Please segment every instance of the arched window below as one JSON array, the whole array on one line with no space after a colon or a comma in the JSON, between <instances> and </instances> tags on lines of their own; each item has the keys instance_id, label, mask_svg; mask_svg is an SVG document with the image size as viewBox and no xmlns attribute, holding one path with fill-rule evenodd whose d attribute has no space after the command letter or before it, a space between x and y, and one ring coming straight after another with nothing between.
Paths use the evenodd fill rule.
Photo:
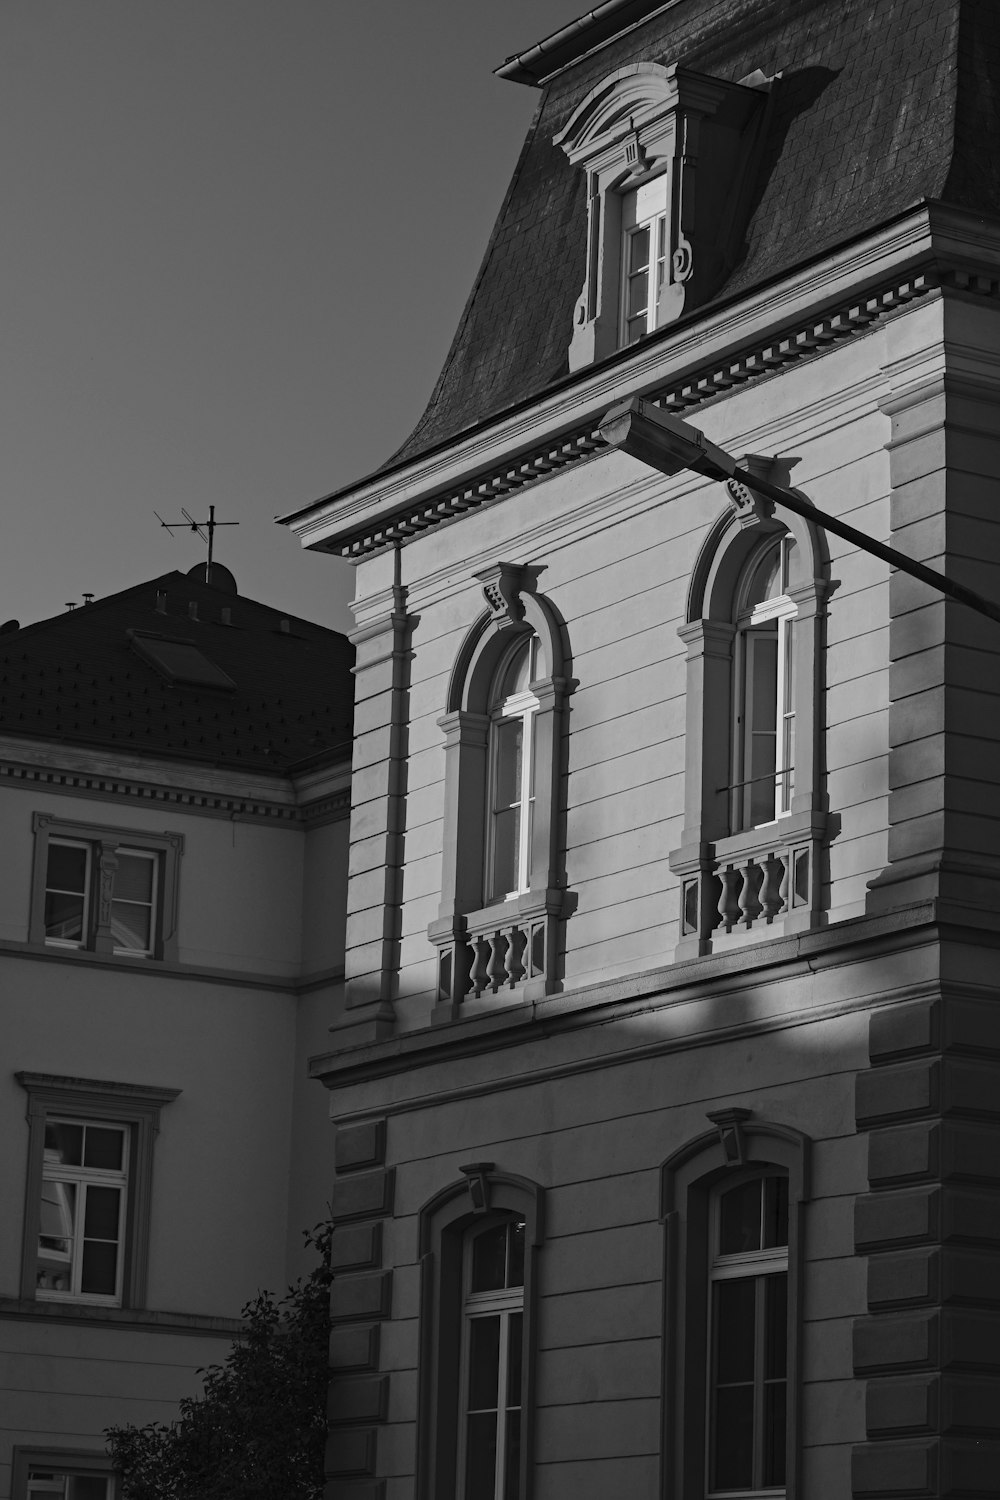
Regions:
<instances>
[{"instance_id":1,"label":"arched window below","mask_svg":"<svg viewBox=\"0 0 1000 1500\"><path fill-rule=\"evenodd\" d=\"M727 1496L796 1500L799 1445L799 1327L801 1322L802 1208L809 1195L809 1141L792 1128L755 1120L746 1108L728 1108L708 1115L715 1127L672 1154L662 1166L662 1212L667 1238L667 1282L664 1301L665 1384L663 1410L664 1459L669 1491L686 1497Z\"/></svg>"},{"instance_id":2,"label":"arched window below","mask_svg":"<svg viewBox=\"0 0 1000 1500\"><path fill-rule=\"evenodd\" d=\"M525 1219L515 1216L467 1233L463 1269L463 1319L459 1427L459 1472L465 1479L460 1494L468 1500L515 1500L520 1491L520 1448L522 1392L524 1301Z\"/></svg>"},{"instance_id":3,"label":"arched window below","mask_svg":"<svg viewBox=\"0 0 1000 1500\"><path fill-rule=\"evenodd\" d=\"M786 1468L788 1249L788 1175L773 1169L717 1188L711 1200L709 1255L710 1319L709 1430L707 1492L734 1490L753 1492L784 1487Z\"/></svg>"},{"instance_id":4,"label":"arched window below","mask_svg":"<svg viewBox=\"0 0 1000 1500\"><path fill-rule=\"evenodd\" d=\"M444 1188L420 1210L421 1302L418 1372L417 1500L530 1500L537 1261L543 1238L543 1191L536 1183L499 1171L492 1162L475 1162L461 1168L463 1179Z\"/></svg>"}]
</instances>

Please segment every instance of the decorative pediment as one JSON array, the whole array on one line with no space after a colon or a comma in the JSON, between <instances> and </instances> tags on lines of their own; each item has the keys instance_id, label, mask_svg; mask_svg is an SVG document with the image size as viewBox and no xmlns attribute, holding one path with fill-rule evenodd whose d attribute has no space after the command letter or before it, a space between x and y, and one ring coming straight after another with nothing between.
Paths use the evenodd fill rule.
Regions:
<instances>
[{"instance_id":1,"label":"decorative pediment","mask_svg":"<svg viewBox=\"0 0 1000 1500\"><path fill-rule=\"evenodd\" d=\"M604 80L592 90L574 112L566 126L554 138L554 144L561 147L574 164L585 162L596 150L601 151L646 127L676 103L676 90L669 70L655 63L640 63L620 70Z\"/></svg>"},{"instance_id":2,"label":"decorative pediment","mask_svg":"<svg viewBox=\"0 0 1000 1500\"><path fill-rule=\"evenodd\" d=\"M732 263L743 230L757 144L761 138L766 99L772 80L757 72L740 83L730 83L680 67L644 62L620 69L592 89L554 139L573 164L588 174L587 272L584 287L576 307L569 361L572 370L598 359L691 311L714 294Z\"/></svg>"}]
</instances>

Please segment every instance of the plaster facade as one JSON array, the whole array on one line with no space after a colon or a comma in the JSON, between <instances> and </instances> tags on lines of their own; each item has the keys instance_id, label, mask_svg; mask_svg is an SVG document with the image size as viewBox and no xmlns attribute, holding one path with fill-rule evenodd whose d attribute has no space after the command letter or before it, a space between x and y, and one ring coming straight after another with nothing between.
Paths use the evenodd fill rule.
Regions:
<instances>
[{"instance_id":1,"label":"plaster facade","mask_svg":"<svg viewBox=\"0 0 1000 1500\"><path fill-rule=\"evenodd\" d=\"M244 1304L263 1288L279 1293L310 1267L301 1232L327 1217L330 1196L329 1133L323 1091L306 1077L308 1057L327 1044L330 1020L341 1003L350 767L339 752L296 773L272 776L190 759L5 734L0 739L0 825L6 857L0 892L0 969L5 1067L0 1079L0 1132L5 1210L0 1219L0 1496L23 1500L30 1472L50 1465L110 1477L103 1433L107 1426L174 1420L179 1399L202 1389L198 1369L225 1359ZM122 1212L125 1277L118 1296L36 1290L36 1248L52 1242L54 1205L39 1204L45 1118L124 1123L128 1137L127 1185ZM46 938L45 888L53 883L38 829L90 841L169 849L174 889L154 907L154 927L173 929L149 956L54 944ZM88 623L68 616L35 630L62 636L57 661L85 653ZM234 597L227 606L249 634L251 604ZM173 687L174 718L191 708L191 696ZM350 721L350 677L329 680L347 699L342 711ZM277 612L265 611L265 625L277 628Z\"/></svg>"},{"instance_id":2,"label":"plaster facade","mask_svg":"<svg viewBox=\"0 0 1000 1500\"><path fill-rule=\"evenodd\" d=\"M581 192L525 298L540 306L545 276L567 363L536 371L489 406L489 377L509 382L516 332L484 334L487 313L557 195L557 168L532 137L425 422L385 470L287 520L306 544L357 560L358 688L344 1014L311 1072L326 1084L339 1141L335 1198L344 1250L333 1295L330 1500L480 1499L461 1434L473 1407L454 1375L465 1356L454 1309L469 1287L447 1235L472 1239L484 1206L501 1223L521 1214L531 1238L516 1495L540 1500L776 1493L807 1500L995 1494L1000 1468L994 1328L1000 1224L992 1143L996 1141L997 738L994 625L822 529L824 511L998 599L996 398L1000 341L1000 244L995 219L927 197L891 214L864 198L872 219L796 253L757 283L742 271L680 321L590 363L568 355L579 283L563 272L557 244L590 254ZM719 764L732 764L737 599L713 616L699 604L733 505L723 486L684 469L670 477L601 443L600 419L615 402L639 394L685 417L731 455L748 454L818 510L808 568L787 589L816 649L795 703L808 801L764 826L710 833L699 820ZM493 605L482 579L501 568L558 623L563 697L559 738L535 776L554 774L553 958L540 986L526 965L520 906L453 908L470 822L495 816L460 771L453 688ZM787 1243L789 1416L781 1479L715 1483L718 1456L705 1222L715 1195L750 1171L784 1173L798 1196ZM501 71L547 89L540 111L571 111L637 58L687 65L736 83L758 53L764 75L800 64L774 5L746 5L723 22L710 5L610 6ZM976 6L881 6L908 46L924 26L984 38L994 24ZM790 852L805 839L811 861L798 905ZM441 969L444 917L467 966ZM684 904L691 872L699 873L717 906ZM735 908L729 890L742 862L779 870L744 878ZM792 134L771 141L769 192ZM840 33L823 66L851 73ZM832 37L835 6L808 10ZM862 108L838 138L856 149ZM457 373L482 360L463 399Z\"/></svg>"}]
</instances>

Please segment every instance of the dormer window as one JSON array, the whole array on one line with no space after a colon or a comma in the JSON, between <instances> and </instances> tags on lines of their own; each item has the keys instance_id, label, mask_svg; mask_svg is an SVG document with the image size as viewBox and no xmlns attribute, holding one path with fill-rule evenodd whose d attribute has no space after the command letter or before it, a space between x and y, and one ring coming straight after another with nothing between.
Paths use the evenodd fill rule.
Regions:
<instances>
[{"instance_id":1,"label":"dormer window","mask_svg":"<svg viewBox=\"0 0 1000 1500\"><path fill-rule=\"evenodd\" d=\"M729 83L680 68L644 62L618 70L589 93L554 140L573 164L586 172L588 183L587 265L583 290L574 312L568 365L574 370L630 345L680 317L713 294L736 257L753 182L753 156L760 139L765 97L771 81L758 72L742 83Z\"/></svg>"}]
</instances>

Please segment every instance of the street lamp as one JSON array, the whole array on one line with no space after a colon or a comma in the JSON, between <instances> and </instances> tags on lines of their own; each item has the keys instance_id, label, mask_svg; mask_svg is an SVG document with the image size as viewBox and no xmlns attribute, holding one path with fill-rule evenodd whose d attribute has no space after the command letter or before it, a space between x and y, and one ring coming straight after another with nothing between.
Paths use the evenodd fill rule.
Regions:
<instances>
[{"instance_id":1,"label":"street lamp","mask_svg":"<svg viewBox=\"0 0 1000 1500\"><path fill-rule=\"evenodd\" d=\"M720 481L734 481L797 514L993 620L1000 622L1000 606L936 571L875 540L846 523L814 507L789 490L739 467L732 456L709 441L699 429L641 397L633 397L610 408L597 428L602 439L668 476L689 469Z\"/></svg>"}]
</instances>

